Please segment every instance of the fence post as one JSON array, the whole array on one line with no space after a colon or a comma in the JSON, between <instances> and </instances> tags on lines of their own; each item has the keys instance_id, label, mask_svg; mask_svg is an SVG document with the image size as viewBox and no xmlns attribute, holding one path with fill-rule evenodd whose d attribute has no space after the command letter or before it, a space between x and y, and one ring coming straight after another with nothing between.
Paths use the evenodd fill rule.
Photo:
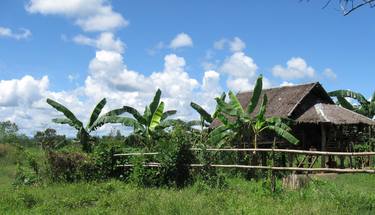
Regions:
<instances>
[{"instance_id":1,"label":"fence post","mask_svg":"<svg viewBox=\"0 0 375 215\"><path fill-rule=\"evenodd\" d=\"M321 124L321 151L326 151L326 132L324 124ZM325 163L326 158L325 160L326 157L323 154L321 157L321 167L324 168L325 166L326 161Z\"/></svg>"}]
</instances>

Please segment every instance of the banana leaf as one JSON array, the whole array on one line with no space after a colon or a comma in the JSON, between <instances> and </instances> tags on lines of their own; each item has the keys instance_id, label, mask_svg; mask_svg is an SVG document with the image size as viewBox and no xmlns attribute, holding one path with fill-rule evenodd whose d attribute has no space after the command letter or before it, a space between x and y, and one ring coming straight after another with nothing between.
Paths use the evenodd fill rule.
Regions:
<instances>
[{"instance_id":1,"label":"banana leaf","mask_svg":"<svg viewBox=\"0 0 375 215\"><path fill-rule=\"evenodd\" d=\"M74 114L67 108L61 104L53 100L48 98L46 102L57 110L65 115L73 124L75 128L79 128L83 127L83 126L82 122L78 120Z\"/></svg>"},{"instance_id":2,"label":"banana leaf","mask_svg":"<svg viewBox=\"0 0 375 215\"><path fill-rule=\"evenodd\" d=\"M59 124L67 124L73 127L79 131L82 128L78 126L75 125L70 119L66 118L56 118L51 120L54 121L52 122Z\"/></svg>"},{"instance_id":3,"label":"banana leaf","mask_svg":"<svg viewBox=\"0 0 375 215\"><path fill-rule=\"evenodd\" d=\"M199 105L193 102L190 103L190 104L193 109L197 111L204 120L210 123L212 123L213 119L211 115Z\"/></svg>"},{"instance_id":4,"label":"banana leaf","mask_svg":"<svg viewBox=\"0 0 375 215\"><path fill-rule=\"evenodd\" d=\"M165 112L164 112L162 116L161 121L162 121L173 115L174 115L178 112L175 110L169 110Z\"/></svg>"},{"instance_id":5,"label":"banana leaf","mask_svg":"<svg viewBox=\"0 0 375 215\"><path fill-rule=\"evenodd\" d=\"M91 116L90 117L89 121L86 127L89 128L91 127L98 118L102 110L106 103L106 99L104 97L96 106L92 112Z\"/></svg>"},{"instance_id":6,"label":"banana leaf","mask_svg":"<svg viewBox=\"0 0 375 215\"><path fill-rule=\"evenodd\" d=\"M149 127L152 132L158 125L159 125L163 114L164 108L164 102L161 102L157 109L156 110L152 115L151 121Z\"/></svg>"},{"instance_id":7,"label":"banana leaf","mask_svg":"<svg viewBox=\"0 0 375 215\"><path fill-rule=\"evenodd\" d=\"M362 105L368 105L369 103L369 102L362 94L348 90L337 90L327 93L331 96L339 97L340 96L346 98L344 97L349 97L355 99Z\"/></svg>"},{"instance_id":8,"label":"banana leaf","mask_svg":"<svg viewBox=\"0 0 375 215\"><path fill-rule=\"evenodd\" d=\"M253 112L259 101L262 90L262 75L260 75L257 80L253 92L252 97L249 104L248 103L247 109L247 113L250 114Z\"/></svg>"},{"instance_id":9,"label":"banana leaf","mask_svg":"<svg viewBox=\"0 0 375 215\"><path fill-rule=\"evenodd\" d=\"M149 106L151 114L155 114L154 113L157 109L159 105L161 94L161 90L159 89L158 88L157 92L156 92L154 97L153 100Z\"/></svg>"},{"instance_id":10,"label":"banana leaf","mask_svg":"<svg viewBox=\"0 0 375 215\"><path fill-rule=\"evenodd\" d=\"M267 127L268 129L272 130L278 135L282 137L288 141L289 142L295 145L297 145L299 142L299 140L292 135L292 134L285 130L280 127L272 125L271 125Z\"/></svg>"},{"instance_id":11,"label":"banana leaf","mask_svg":"<svg viewBox=\"0 0 375 215\"><path fill-rule=\"evenodd\" d=\"M125 112L129 113L140 123L144 125L148 124L147 123L146 119L134 108L129 106L125 106L122 108L126 111Z\"/></svg>"}]
</instances>

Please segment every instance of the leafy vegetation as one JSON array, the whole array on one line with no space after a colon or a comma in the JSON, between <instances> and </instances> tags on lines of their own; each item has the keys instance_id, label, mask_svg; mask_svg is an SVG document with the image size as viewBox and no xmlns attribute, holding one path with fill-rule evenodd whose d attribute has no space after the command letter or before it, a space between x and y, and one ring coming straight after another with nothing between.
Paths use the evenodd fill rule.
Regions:
<instances>
[{"instance_id":1,"label":"leafy vegetation","mask_svg":"<svg viewBox=\"0 0 375 215\"><path fill-rule=\"evenodd\" d=\"M51 99L47 99L47 103L60 112L63 113L66 118L57 118L52 120L53 122L61 124L65 124L69 125L77 130L77 136L79 137L80 143L84 152L90 152L91 150L90 136L89 133L95 130L103 125L107 123L117 123L121 122L118 116L119 115L125 112L124 108L120 108L118 109L112 110L101 116L100 115L101 112L106 103L106 99L104 98L97 104L92 113L89 122L85 127L82 122L78 120L74 114L67 108L61 104Z\"/></svg>"},{"instance_id":2,"label":"leafy vegetation","mask_svg":"<svg viewBox=\"0 0 375 215\"><path fill-rule=\"evenodd\" d=\"M338 90L330 92L329 91L329 95L337 98L337 103L343 107L368 117L372 119L373 118L375 117L375 91L373 94L371 100L367 100L362 94L348 90ZM357 101L359 105L353 105L345 99L347 98L351 98Z\"/></svg>"},{"instance_id":3,"label":"leafy vegetation","mask_svg":"<svg viewBox=\"0 0 375 215\"><path fill-rule=\"evenodd\" d=\"M129 113L135 118L131 118L123 117L121 119L122 123L126 126L130 126L134 128L133 134L138 136L145 145L145 147L149 149L153 146L154 140L160 132L164 129L169 127L173 125L174 120L168 120L167 118L177 113L175 110L164 111L164 102L160 101L161 95L161 91L162 90L158 89L154 96L152 102L148 106L144 107L146 108L142 116L135 108L128 106L124 106L124 111Z\"/></svg>"},{"instance_id":4,"label":"leafy vegetation","mask_svg":"<svg viewBox=\"0 0 375 215\"><path fill-rule=\"evenodd\" d=\"M50 128L36 133L32 139L19 134L17 125L10 122L0 122L0 194L0 214L78 213L100 214L105 213L154 214L166 213L177 214L215 214L219 213L230 214L271 214L276 212L282 214L299 214L303 213L316 214L326 213L333 214L372 214L375 209L374 190L367 185L375 182L374 175L340 175L334 180L315 180L308 186L296 191L287 190L281 187L282 173L260 171L260 177L245 170L222 170L209 167L213 163L233 163L258 162L265 157L264 165L272 165L276 162L285 163L285 159L276 153L269 154L237 154L208 152L207 148L221 146L225 143L229 143L238 148L252 146L257 147L258 138L262 133L267 132L281 137L293 144L297 144L298 140L290 133L290 121L280 118L266 116L267 102L267 95L262 93L262 75L257 80L250 103L243 108L233 91L216 98L217 105L213 115L193 101L190 106L200 114L200 121L186 121L169 118L177 112L173 110L165 111L165 105L161 98L161 90L157 91L151 103L145 107L145 111L141 115L135 108L128 106L113 110L101 115L102 110L106 103L105 99L101 100L94 109L86 126L67 108L48 98L47 103L63 114L65 118L53 119L54 122L73 126L77 131L78 143ZM117 130L112 130L108 136L93 137L89 134L106 123L120 123L133 129L129 136L124 136ZM119 153L146 152L159 152L159 154L143 156L114 156ZM363 139L369 143L354 149L358 151L369 151L373 140ZM210 123L221 122L219 126L214 129L209 128ZM353 159L353 166L364 161ZM198 168L190 166L195 163L203 164ZM191 151L191 147L196 147L199 151ZM127 112L131 117L123 116Z\"/></svg>"},{"instance_id":5,"label":"leafy vegetation","mask_svg":"<svg viewBox=\"0 0 375 215\"><path fill-rule=\"evenodd\" d=\"M260 99L262 90L262 75L257 80L250 102L245 109L242 106L235 94L230 91L228 95L230 100L228 104L221 98L216 98L218 110L217 116L222 124L213 130L210 136L211 140L221 146L223 144L228 141L231 142L237 142L237 144L243 143L245 148L247 143L253 143L255 149L257 146L257 139L262 131L267 130L271 130L291 143L296 144L299 142L289 131L292 129L284 122L286 120L278 117L266 118L267 95L265 93L258 112L254 117L254 112Z\"/></svg>"}]
</instances>

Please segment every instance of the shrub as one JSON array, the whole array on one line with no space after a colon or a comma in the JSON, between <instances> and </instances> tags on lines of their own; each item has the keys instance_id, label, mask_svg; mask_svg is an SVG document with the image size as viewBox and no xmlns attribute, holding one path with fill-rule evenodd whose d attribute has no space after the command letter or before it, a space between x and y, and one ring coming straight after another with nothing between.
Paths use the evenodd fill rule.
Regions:
<instances>
[{"instance_id":1,"label":"shrub","mask_svg":"<svg viewBox=\"0 0 375 215\"><path fill-rule=\"evenodd\" d=\"M155 156L141 156L133 157L131 162L134 166L131 174L129 178L130 181L141 186L168 186L183 187L192 182L192 177L190 164L195 160L194 156L190 150L191 146L191 141L192 135L186 130L178 126L177 126L168 133L158 134L161 136L156 140L156 144L152 150L159 152L159 154ZM145 167L144 163L155 162L160 163L160 167Z\"/></svg>"},{"instance_id":2,"label":"shrub","mask_svg":"<svg viewBox=\"0 0 375 215\"><path fill-rule=\"evenodd\" d=\"M54 181L69 182L73 182L81 180L89 180L96 179L96 173L97 169L92 159L85 154L76 152L48 152L47 157L48 162L49 166L51 179Z\"/></svg>"},{"instance_id":3,"label":"shrub","mask_svg":"<svg viewBox=\"0 0 375 215\"><path fill-rule=\"evenodd\" d=\"M15 179L13 184L17 186L20 185L30 185L38 183L42 181L42 176L43 178L46 174L46 169L44 164L45 164L43 157L43 154L39 153L31 152L26 150L21 146L17 146L15 156L17 166Z\"/></svg>"},{"instance_id":4,"label":"shrub","mask_svg":"<svg viewBox=\"0 0 375 215\"><path fill-rule=\"evenodd\" d=\"M114 178L118 178L122 174L122 170L116 166L121 163L121 159L116 159L113 155L121 152L121 147L122 143L123 142L116 139L111 139L107 138L99 141L99 142L95 147L92 154L90 155L92 160L93 161L96 168L96 178L101 179Z\"/></svg>"}]
</instances>

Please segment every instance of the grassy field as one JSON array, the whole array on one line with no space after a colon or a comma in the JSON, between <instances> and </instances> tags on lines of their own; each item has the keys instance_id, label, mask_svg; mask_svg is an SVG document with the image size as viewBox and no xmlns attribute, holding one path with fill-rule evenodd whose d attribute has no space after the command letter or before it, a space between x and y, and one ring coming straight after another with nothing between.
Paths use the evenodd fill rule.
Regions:
<instances>
[{"instance_id":1,"label":"grassy field","mask_svg":"<svg viewBox=\"0 0 375 215\"><path fill-rule=\"evenodd\" d=\"M375 214L375 175L358 174L354 175L339 175L336 179L314 181L307 187L297 191L288 191L284 190L272 195L262 187L262 182L246 181L242 179L230 178L228 188L218 189L208 188L199 184L180 190L164 188L141 188L115 180L103 182L64 184L56 184L33 186L22 186L18 187L12 186L16 166L10 157L3 156L0 160L0 214Z\"/></svg>"}]
</instances>

